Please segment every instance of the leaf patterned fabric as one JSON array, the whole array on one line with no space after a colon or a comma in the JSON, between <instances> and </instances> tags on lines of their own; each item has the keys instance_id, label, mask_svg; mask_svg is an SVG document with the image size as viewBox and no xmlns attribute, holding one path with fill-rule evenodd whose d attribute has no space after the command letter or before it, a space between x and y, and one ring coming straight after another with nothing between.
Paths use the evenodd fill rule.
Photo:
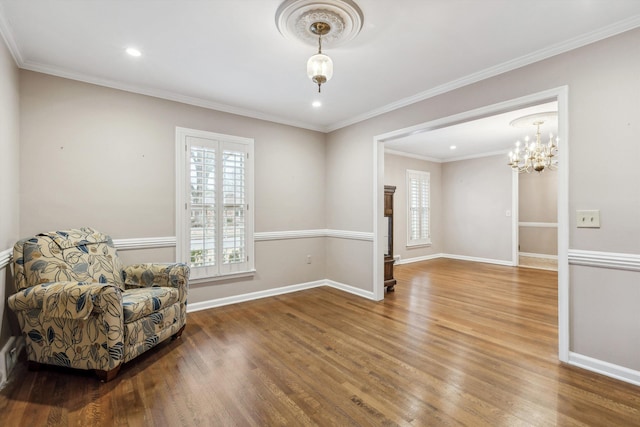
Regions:
<instances>
[{"instance_id":1,"label":"leaf patterned fabric","mask_svg":"<svg viewBox=\"0 0 640 427\"><path fill-rule=\"evenodd\" d=\"M19 291L8 298L8 305L17 315L26 343L28 359L35 362L76 368L109 371L141 354L179 331L186 324L186 302L188 290L189 267L184 264L140 264L123 268L110 237L91 228L82 228L41 234L15 243L13 260L16 285Z\"/></svg>"}]
</instances>

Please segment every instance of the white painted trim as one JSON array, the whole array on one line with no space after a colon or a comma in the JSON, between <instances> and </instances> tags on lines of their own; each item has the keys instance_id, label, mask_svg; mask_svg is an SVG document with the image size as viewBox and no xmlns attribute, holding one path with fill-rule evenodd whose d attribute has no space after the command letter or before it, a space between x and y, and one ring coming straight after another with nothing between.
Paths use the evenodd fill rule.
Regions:
<instances>
[{"instance_id":1,"label":"white painted trim","mask_svg":"<svg viewBox=\"0 0 640 427\"><path fill-rule=\"evenodd\" d=\"M501 150L497 151L494 151L481 153L449 158L447 159L443 159L443 163L455 162L459 161L475 159L490 157L501 155L508 155L510 150Z\"/></svg>"},{"instance_id":2,"label":"white painted trim","mask_svg":"<svg viewBox=\"0 0 640 427\"><path fill-rule=\"evenodd\" d=\"M512 176L511 183L512 187L511 192L512 199L511 204L511 250L512 266L519 266L519 259L518 255L519 247L519 229L518 225L519 217L519 174L516 170L512 170Z\"/></svg>"},{"instance_id":3,"label":"white painted trim","mask_svg":"<svg viewBox=\"0 0 640 427\"><path fill-rule=\"evenodd\" d=\"M377 300L374 292L364 290L360 288L355 287L331 280L327 279L325 282L326 286L328 286L357 296L376 301Z\"/></svg>"},{"instance_id":4,"label":"white painted trim","mask_svg":"<svg viewBox=\"0 0 640 427\"><path fill-rule=\"evenodd\" d=\"M519 256L523 256L528 257L542 259L556 260L558 259L558 255L543 254L535 253L519 252Z\"/></svg>"},{"instance_id":5,"label":"white painted trim","mask_svg":"<svg viewBox=\"0 0 640 427\"><path fill-rule=\"evenodd\" d=\"M327 229L315 229L313 230L292 230L284 231L262 232L258 232L254 233L254 240L257 241L284 240L306 238L327 237Z\"/></svg>"},{"instance_id":6,"label":"white painted trim","mask_svg":"<svg viewBox=\"0 0 640 427\"><path fill-rule=\"evenodd\" d=\"M438 119L374 136L373 140L374 158L381 157L384 150L384 142L410 135L415 132L422 132L472 120L479 118L502 113L526 106L547 102L555 99L558 103L558 136L562 144L562 150L558 158L558 303L558 357L561 362L567 362L569 355L569 318L570 314L569 293L569 268L567 251L569 246L569 202L568 198L569 184L569 133L568 106L569 90L568 86L561 86L547 90ZM381 183L384 178L384 162L381 167L374 159L373 179L374 183L374 241L384 234L378 227L378 210L382 215L382 208L375 203L378 192L383 192ZM382 257L378 256L374 246L374 292L378 295L383 295L383 286L379 271ZM516 258L508 265L517 265L517 244L513 244L511 257ZM636 26L640 25L640 15L636 20Z\"/></svg>"},{"instance_id":7,"label":"white painted trim","mask_svg":"<svg viewBox=\"0 0 640 427\"><path fill-rule=\"evenodd\" d=\"M291 239L327 237L356 240L373 241L373 232L361 232L344 230L324 229L316 229L314 230L293 230L285 231L263 232L255 232L254 237L255 241L286 240Z\"/></svg>"},{"instance_id":8,"label":"white painted trim","mask_svg":"<svg viewBox=\"0 0 640 427\"><path fill-rule=\"evenodd\" d=\"M631 369L604 361L570 351L568 364L578 367L610 377L639 386L640 386L640 371Z\"/></svg>"},{"instance_id":9,"label":"white painted trim","mask_svg":"<svg viewBox=\"0 0 640 427\"><path fill-rule=\"evenodd\" d=\"M437 158L419 155L417 154L411 153L385 148L383 153L388 154L395 155L403 157L412 158L420 160L427 161L435 163L443 163L443 160Z\"/></svg>"},{"instance_id":10,"label":"white painted trim","mask_svg":"<svg viewBox=\"0 0 640 427\"><path fill-rule=\"evenodd\" d=\"M375 300L374 293L367 291L348 285L330 280L326 279L305 283L292 285L244 294L216 299L195 303L191 303L187 305L187 312L190 313L208 309L266 298L320 287L327 286L371 300Z\"/></svg>"},{"instance_id":11,"label":"white painted trim","mask_svg":"<svg viewBox=\"0 0 640 427\"><path fill-rule=\"evenodd\" d=\"M444 253L440 255L444 258L468 261L484 263L500 265L507 266L514 266L512 261L506 260L501 260L476 257L469 256Z\"/></svg>"},{"instance_id":12,"label":"white painted trim","mask_svg":"<svg viewBox=\"0 0 640 427\"><path fill-rule=\"evenodd\" d=\"M572 249L568 251L569 263L572 265L577 265L621 270L640 271L640 254L632 254L605 252L580 250Z\"/></svg>"},{"instance_id":13,"label":"white painted trim","mask_svg":"<svg viewBox=\"0 0 640 427\"><path fill-rule=\"evenodd\" d=\"M374 241L374 232L363 232L342 230L338 230L328 229L326 235L327 237L353 240Z\"/></svg>"},{"instance_id":14,"label":"white painted trim","mask_svg":"<svg viewBox=\"0 0 640 427\"><path fill-rule=\"evenodd\" d=\"M4 39L5 43L9 50L17 66L21 67L24 62L23 58L15 41L11 27L5 17L6 15L3 7L0 3L0 36Z\"/></svg>"},{"instance_id":15,"label":"white painted trim","mask_svg":"<svg viewBox=\"0 0 640 427\"><path fill-rule=\"evenodd\" d=\"M413 263L430 260L441 258L443 257L443 254L439 253L438 254L426 255L427 256L416 257L404 259L397 259L395 263L397 265L401 265Z\"/></svg>"},{"instance_id":16,"label":"white painted trim","mask_svg":"<svg viewBox=\"0 0 640 427\"><path fill-rule=\"evenodd\" d=\"M326 280L320 280L318 281L310 282L271 289L216 299L195 303L188 303L187 308L188 313L199 311L212 308L235 304L264 298L286 294L314 288L327 285Z\"/></svg>"},{"instance_id":17,"label":"white painted trim","mask_svg":"<svg viewBox=\"0 0 640 427\"><path fill-rule=\"evenodd\" d=\"M523 227L544 228L558 228L558 224L556 221L555 223L549 222L519 222L518 225L519 227Z\"/></svg>"},{"instance_id":18,"label":"white painted trim","mask_svg":"<svg viewBox=\"0 0 640 427\"><path fill-rule=\"evenodd\" d=\"M551 46L503 63L443 84L409 97L405 98L351 118L331 124L327 127L326 132L331 132L342 128L419 102L504 73L569 51L616 35L640 26L640 15L635 15L626 19L592 32Z\"/></svg>"},{"instance_id":19,"label":"white painted trim","mask_svg":"<svg viewBox=\"0 0 640 427\"><path fill-rule=\"evenodd\" d=\"M321 132L328 133L348 126L460 88L548 58L552 57L633 29L640 26L640 15L635 15L605 27L497 65L463 77L353 117L324 126L292 120L258 111L220 103L205 99L184 95L169 91L121 83L30 61L25 61L13 37L13 33L0 8L0 33L4 39L18 67L29 70L135 93L243 116Z\"/></svg>"},{"instance_id":20,"label":"white painted trim","mask_svg":"<svg viewBox=\"0 0 640 427\"><path fill-rule=\"evenodd\" d=\"M372 203L373 215L373 221L372 228L374 233L373 240L372 262L373 270L373 291L375 300L380 301L384 299L385 292L384 279L384 257L386 246L383 242L383 237L385 233L384 208L384 172L385 168L384 163L384 142L374 135L372 148L373 150L373 177L372 181L373 189Z\"/></svg>"},{"instance_id":21,"label":"white painted trim","mask_svg":"<svg viewBox=\"0 0 640 427\"><path fill-rule=\"evenodd\" d=\"M12 248L9 248L2 251L0 251L0 269L3 269L8 266L11 261L13 252Z\"/></svg>"},{"instance_id":22,"label":"white painted trim","mask_svg":"<svg viewBox=\"0 0 640 427\"><path fill-rule=\"evenodd\" d=\"M558 102L558 136L562 146L562 151L559 155L558 161L557 204L557 213L558 229L557 236L558 260L558 357L561 362L568 362L570 345L570 327L569 323L570 315L569 265L568 260L569 236L569 156L570 150L569 107L569 89L567 85L552 90Z\"/></svg>"},{"instance_id":23,"label":"white painted trim","mask_svg":"<svg viewBox=\"0 0 640 427\"><path fill-rule=\"evenodd\" d=\"M113 239L114 244L118 250L148 249L170 247L175 247L176 243L176 236L168 236L166 237L152 237L140 238L118 239Z\"/></svg>"}]
</instances>

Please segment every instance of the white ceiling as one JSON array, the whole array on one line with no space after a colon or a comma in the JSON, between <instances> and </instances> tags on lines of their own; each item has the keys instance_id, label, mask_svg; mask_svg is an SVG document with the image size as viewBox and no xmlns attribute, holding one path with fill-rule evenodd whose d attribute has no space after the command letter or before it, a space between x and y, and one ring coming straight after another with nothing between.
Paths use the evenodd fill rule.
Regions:
<instances>
[{"instance_id":1,"label":"white ceiling","mask_svg":"<svg viewBox=\"0 0 640 427\"><path fill-rule=\"evenodd\" d=\"M528 128L510 126L511 121L528 115L546 112L558 112L557 101L554 101L474 120L468 121L450 126L430 130L423 132L416 132L404 137L385 142L385 150L391 154L406 155L436 162L446 162L498 154L505 154L505 165L507 157L506 153L512 149L517 140L524 142L524 137L529 136L531 140L535 140L536 128L533 124ZM558 136L558 119L547 119L540 127L541 139L545 144L549 138L549 133Z\"/></svg>"},{"instance_id":2,"label":"white ceiling","mask_svg":"<svg viewBox=\"0 0 640 427\"><path fill-rule=\"evenodd\" d=\"M364 28L353 41L324 52L334 59L334 78L323 86L321 95L306 76L306 60L315 52L308 45L283 37L275 26L275 13L282 0L0 0L0 29L20 67L28 69L321 131L330 131L381 113L592 42L640 26L640 0L355 0L364 13ZM143 50L140 58L129 57L123 51L130 45ZM321 99L323 107L312 108L311 101Z\"/></svg>"}]
</instances>

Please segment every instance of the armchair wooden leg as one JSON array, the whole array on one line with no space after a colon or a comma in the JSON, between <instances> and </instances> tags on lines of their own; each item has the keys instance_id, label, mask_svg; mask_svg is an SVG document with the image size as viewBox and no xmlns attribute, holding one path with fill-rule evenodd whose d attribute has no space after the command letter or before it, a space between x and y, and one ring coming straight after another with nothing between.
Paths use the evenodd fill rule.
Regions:
<instances>
[{"instance_id":1,"label":"armchair wooden leg","mask_svg":"<svg viewBox=\"0 0 640 427\"><path fill-rule=\"evenodd\" d=\"M184 325L173 335L172 336L172 340L174 340L181 337L182 334L184 330L186 325Z\"/></svg>"},{"instance_id":2,"label":"armchair wooden leg","mask_svg":"<svg viewBox=\"0 0 640 427\"><path fill-rule=\"evenodd\" d=\"M108 382L114 379L117 375L122 365L119 365L115 367L115 368L108 371L102 370L95 370L95 373L101 382Z\"/></svg>"}]
</instances>

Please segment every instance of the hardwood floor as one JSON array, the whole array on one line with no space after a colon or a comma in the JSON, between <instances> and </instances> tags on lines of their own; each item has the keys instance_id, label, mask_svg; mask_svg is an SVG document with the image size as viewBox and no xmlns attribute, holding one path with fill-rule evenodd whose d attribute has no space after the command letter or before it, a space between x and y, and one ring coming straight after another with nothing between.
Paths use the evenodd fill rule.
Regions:
<instances>
[{"instance_id":1,"label":"hardwood floor","mask_svg":"<svg viewBox=\"0 0 640 427\"><path fill-rule=\"evenodd\" d=\"M640 425L640 387L557 363L557 280L555 272L440 259L396 267L397 288L381 302L373 302L330 288L321 288L188 314L188 325L180 341L167 342L124 366L115 380L101 384L89 373L50 368L30 373L23 362L14 372L13 381L0 392L0 426L82 425L162 426L381 425L555 426L560 425L626 426Z\"/></svg>"}]
</instances>

